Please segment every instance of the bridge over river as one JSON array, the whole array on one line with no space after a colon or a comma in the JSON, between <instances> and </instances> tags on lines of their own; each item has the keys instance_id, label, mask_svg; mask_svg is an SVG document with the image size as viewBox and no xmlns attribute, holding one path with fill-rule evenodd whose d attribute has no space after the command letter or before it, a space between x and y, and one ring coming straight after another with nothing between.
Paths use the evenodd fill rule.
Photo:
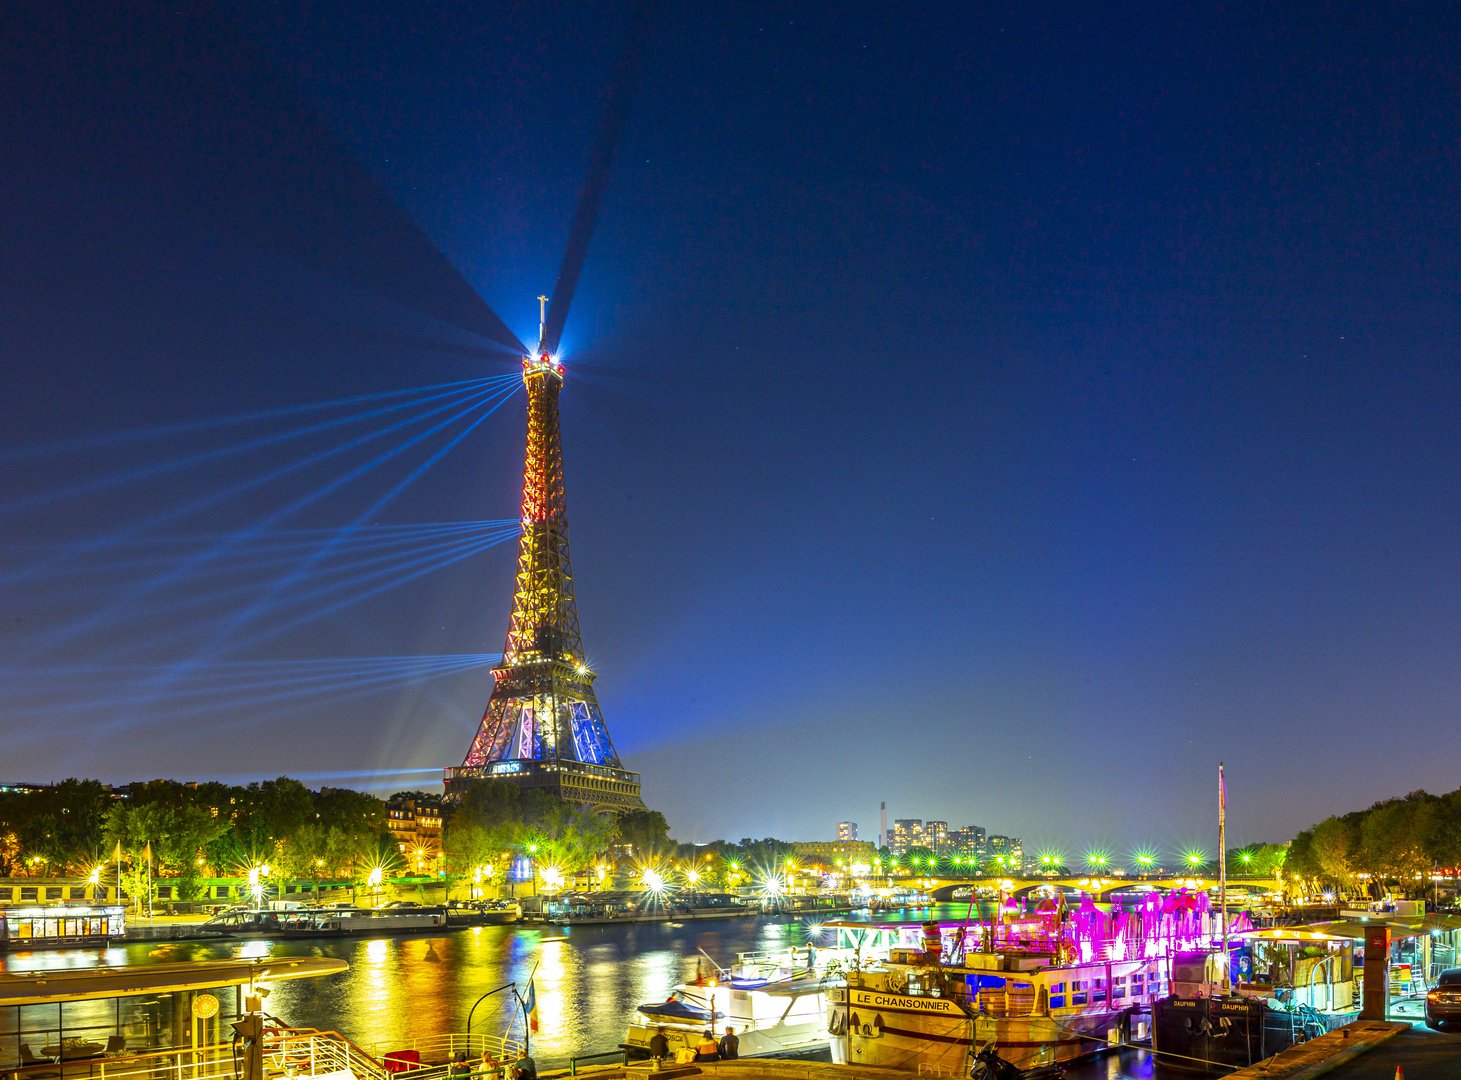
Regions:
<instances>
[{"instance_id":1,"label":"bridge over river","mask_svg":"<svg viewBox=\"0 0 1461 1080\"><path fill-rule=\"evenodd\" d=\"M1216 889L1219 883L1216 876L1195 875L1097 876L972 878L913 877L893 878L892 885L928 894L937 903L969 899L974 889L991 897L1001 892L1018 897L1042 886L1055 886L1101 896L1113 893L1158 890L1170 891L1179 889L1200 890ZM1227 879L1228 891L1236 898L1249 894L1280 891L1280 880L1271 876L1233 875Z\"/></svg>"}]
</instances>

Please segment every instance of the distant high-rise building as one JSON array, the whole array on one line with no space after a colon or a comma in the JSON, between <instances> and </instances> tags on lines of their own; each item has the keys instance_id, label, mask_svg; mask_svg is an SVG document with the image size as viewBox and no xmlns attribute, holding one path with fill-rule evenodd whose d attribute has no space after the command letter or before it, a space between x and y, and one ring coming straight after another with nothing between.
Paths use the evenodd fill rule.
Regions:
<instances>
[{"instance_id":1,"label":"distant high-rise building","mask_svg":"<svg viewBox=\"0 0 1461 1080\"><path fill-rule=\"evenodd\" d=\"M921 819L894 819L891 839L888 846L895 857L902 857L912 847L923 846L923 824Z\"/></svg>"},{"instance_id":2,"label":"distant high-rise building","mask_svg":"<svg viewBox=\"0 0 1461 1080\"><path fill-rule=\"evenodd\" d=\"M986 833L984 828L970 825L948 833L949 854L960 857L982 859L985 854Z\"/></svg>"},{"instance_id":3,"label":"distant high-rise building","mask_svg":"<svg viewBox=\"0 0 1461 1080\"><path fill-rule=\"evenodd\" d=\"M840 842L856 841L858 827L855 822L844 821L836 823L836 839Z\"/></svg>"},{"instance_id":4,"label":"distant high-rise building","mask_svg":"<svg viewBox=\"0 0 1461 1080\"><path fill-rule=\"evenodd\" d=\"M947 822L941 821L926 821L923 826L923 846L933 851L936 856L943 856L948 854L948 837L949 831Z\"/></svg>"},{"instance_id":5,"label":"distant high-rise building","mask_svg":"<svg viewBox=\"0 0 1461 1080\"><path fill-rule=\"evenodd\" d=\"M1011 873L1021 872L1023 868L1023 852L1021 839L996 835L987 837L987 861L996 864Z\"/></svg>"},{"instance_id":6,"label":"distant high-rise building","mask_svg":"<svg viewBox=\"0 0 1461 1080\"><path fill-rule=\"evenodd\" d=\"M890 842L887 825L887 805L885 800L880 805L880 822L878 844L879 848L888 846Z\"/></svg>"}]
</instances>

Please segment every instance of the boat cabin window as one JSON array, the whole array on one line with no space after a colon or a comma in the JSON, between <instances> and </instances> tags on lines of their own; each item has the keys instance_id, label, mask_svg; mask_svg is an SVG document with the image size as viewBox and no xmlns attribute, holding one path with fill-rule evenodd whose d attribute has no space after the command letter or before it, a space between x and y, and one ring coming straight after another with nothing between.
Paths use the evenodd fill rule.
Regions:
<instances>
[{"instance_id":1,"label":"boat cabin window","mask_svg":"<svg viewBox=\"0 0 1461 1080\"><path fill-rule=\"evenodd\" d=\"M9 886L0 887L0 901L8 901L12 899L13 893L13 888Z\"/></svg>"},{"instance_id":2,"label":"boat cabin window","mask_svg":"<svg viewBox=\"0 0 1461 1080\"><path fill-rule=\"evenodd\" d=\"M909 974L906 987L906 993L911 996L941 996L941 992L933 978L915 972Z\"/></svg>"},{"instance_id":3,"label":"boat cabin window","mask_svg":"<svg viewBox=\"0 0 1461 1080\"><path fill-rule=\"evenodd\" d=\"M219 1001L219 1011L202 1034L209 1043L226 1044L231 1033L230 1021L238 1016L239 995L232 985L194 991L0 1007L0 1070L10 1071L25 1064L25 1051L31 1056L46 1056L46 1047L65 1047L66 1077L72 1077L71 1061L77 1060L81 1078L88 1075L93 1059L99 1061L120 1042L122 1053L143 1053L189 1043L193 999L200 993L209 993Z\"/></svg>"}]
</instances>

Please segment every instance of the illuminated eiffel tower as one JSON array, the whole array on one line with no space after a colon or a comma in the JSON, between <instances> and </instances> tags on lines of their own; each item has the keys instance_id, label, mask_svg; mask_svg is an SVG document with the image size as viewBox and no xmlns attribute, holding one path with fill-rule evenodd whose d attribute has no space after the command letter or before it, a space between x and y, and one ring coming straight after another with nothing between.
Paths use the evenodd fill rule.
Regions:
<instances>
[{"instance_id":1,"label":"illuminated eiffel tower","mask_svg":"<svg viewBox=\"0 0 1461 1080\"><path fill-rule=\"evenodd\" d=\"M446 795L456 799L476 778L504 779L605 811L642 809L639 774L623 770L593 690L594 677L585 661L574 594L567 527L558 402L564 367L550 354L541 322L539 348L522 361L528 400L528 422L518 561L512 612L502 662L493 669L495 684L478 731L461 767L445 769ZM540 312L545 322L547 297L540 297Z\"/></svg>"}]
</instances>

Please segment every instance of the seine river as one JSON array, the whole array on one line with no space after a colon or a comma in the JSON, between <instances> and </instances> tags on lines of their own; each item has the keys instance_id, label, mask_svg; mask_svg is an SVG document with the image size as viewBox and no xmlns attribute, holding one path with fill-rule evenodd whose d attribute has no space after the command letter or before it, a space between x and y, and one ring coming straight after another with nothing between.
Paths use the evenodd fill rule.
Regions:
<instances>
[{"instance_id":1,"label":"seine river","mask_svg":"<svg viewBox=\"0 0 1461 1080\"><path fill-rule=\"evenodd\" d=\"M465 1031L469 1009L484 993L513 980L523 988L534 971L540 1027L533 1039L534 1057L544 1066L565 1065L570 1056L617 1049L639 1004L664 1001L676 983L694 977L699 948L725 966L734 962L737 953L821 942L803 919L764 917L675 923L571 927L496 926L460 929L433 936L268 941L132 943L103 950L64 950L0 954L0 970L12 972L50 968L155 963L238 957L331 956L347 960L350 970L337 976L276 983L266 1010L295 1026L337 1031L366 1048L385 1052L409 1036ZM502 1034L511 1016L508 994L491 997L474 1012L473 1029ZM960 904L879 916L879 920L963 917L968 905Z\"/></svg>"}]
</instances>

